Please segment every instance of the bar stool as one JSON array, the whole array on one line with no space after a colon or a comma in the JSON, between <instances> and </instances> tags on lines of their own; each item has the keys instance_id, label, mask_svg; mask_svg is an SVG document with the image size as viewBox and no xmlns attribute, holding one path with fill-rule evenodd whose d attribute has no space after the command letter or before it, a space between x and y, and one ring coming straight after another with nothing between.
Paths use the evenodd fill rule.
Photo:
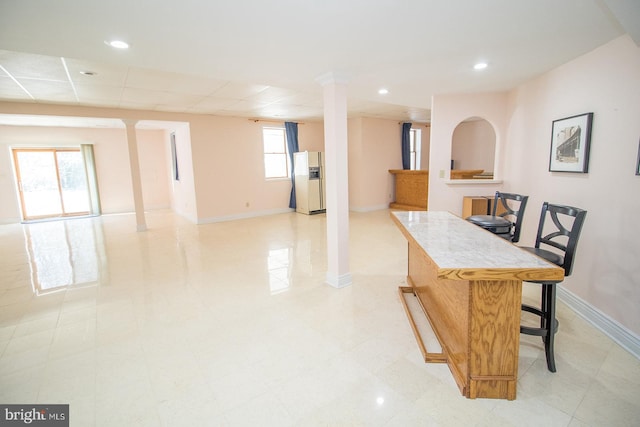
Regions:
<instances>
[{"instance_id":1,"label":"bar stool","mask_svg":"<svg viewBox=\"0 0 640 427\"><path fill-rule=\"evenodd\" d=\"M556 205L545 202L543 205L536 239L535 247L522 247L526 250L542 258L563 268L565 272L565 278L571 274L577 244L587 211L575 207ZM527 281L533 283L542 284L541 302L539 307L522 304L522 310L540 316L540 328L520 326L520 333L531 335L541 336L544 344L548 370L556 373L554 354L554 336L558 328L558 322L555 317L556 299L556 285L563 281ZM545 223L548 216L551 220L554 226L552 230L544 231ZM553 251L542 248L542 244L557 249ZM571 222L567 226L563 225Z\"/></svg>"},{"instance_id":2,"label":"bar stool","mask_svg":"<svg viewBox=\"0 0 640 427\"><path fill-rule=\"evenodd\" d=\"M465 219L466 220L514 243L519 241L521 225L528 197L517 194L497 192L496 191L491 215L473 215ZM503 211L496 215L499 200ZM512 201L512 205L516 203L517 211L510 206L508 201ZM509 216L512 220L507 219Z\"/></svg>"}]
</instances>

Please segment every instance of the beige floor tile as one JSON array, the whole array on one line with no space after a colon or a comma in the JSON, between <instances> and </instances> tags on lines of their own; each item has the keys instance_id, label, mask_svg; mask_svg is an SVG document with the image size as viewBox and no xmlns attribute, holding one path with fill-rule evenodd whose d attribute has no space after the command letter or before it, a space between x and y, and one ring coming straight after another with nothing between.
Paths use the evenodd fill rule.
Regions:
<instances>
[{"instance_id":1,"label":"beige floor tile","mask_svg":"<svg viewBox=\"0 0 640 427\"><path fill-rule=\"evenodd\" d=\"M558 304L559 330L556 343L557 374L548 373L540 338L521 337L517 400L464 399L446 365L424 363L396 291L406 284L406 241L385 210L350 214L350 267L354 283L344 290L326 286L326 216L320 215L281 214L221 223L195 225L167 211L147 212L147 232L136 232L134 215L108 215L96 218L58 222L49 232L46 224L0 225L0 249L11 255L0 260L0 403L48 402L70 403L73 426L241 426L252 425L275 426L377 426L518 426L529 425L588 426L640 424L637 399L640 394L640 362L562 304ZM34 292L30 262L41 251L61 250L45 233L57 236L65 229L82 255L71 267L78 277L95 277L93 282L56 288L56 292ZM540 296L537 285L524 285L524 300L533 302ZM23 227L42 238L27 253ZM55 271L70 271L52 266L46 279L55 282Z\"/></svg>"}]
</instances>

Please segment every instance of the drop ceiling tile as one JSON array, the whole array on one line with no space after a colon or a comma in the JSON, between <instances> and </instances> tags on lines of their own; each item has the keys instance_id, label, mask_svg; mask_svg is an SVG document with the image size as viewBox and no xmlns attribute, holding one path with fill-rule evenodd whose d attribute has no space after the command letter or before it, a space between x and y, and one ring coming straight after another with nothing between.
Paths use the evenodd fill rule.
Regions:
<instances>
[{"instance_id":1,"label":"drop ceiling tile","mask_svg":"<svg viewBox=\"0 0 640 427\"><path fill-rule=\"evenodd\" d=\"M147 70L132 68L128 70L128 73L125 82L125 86L129 89L137 89L156 90L159 88L165 88L171 85L174 76L164 72L153 70Z\"/></svg>"},{"instance_id":2,"label":"drop ceiling tile","mask_svg":"<svg viewBox=\"0 0 640 427\"><path fill-rule=\"evenodd\" d=\"M18 81L24 86L26 90L34 96L37 101L45 101L49 102L62 101L66 102L77 101L72 87L68 81L61 82L53 81L45 81L37 79L29 79L23 78Z\"/></svg>"},{"instance_id":3,"label":"drop ceiling tile","mask_svg":"<svg viewBox=\"0 0 640 427\"><path fill-rule=\"evenodd\" d=\"M201 76L180 74L176 73L142 69L131 68L126 79L126 87L130 88L163 90L173 92L194 95L208 95L224 86L227 82L226 81L209 78Z\"/></svg>"},{"instance_id":4,"label":"drop ceiling tile","mask_svg":"<svg viewBox=\"0 0 640 427\"><path fill-rule=\"evenodd\" d=\"M276 102L285 98L295 96L296 92L291 90L275 87L269 87L253 95L248 97L247 99L263 102L269 103Z\"/></svg>"},{"instance_id":5,"label":"drop ceiling tile","mask_svg":"<svg viewBox=\"0 0 640 427\"><path fill-rule=\"evenodd\" d=\"M209 78L201 76L182 75L180 78L175 79L171 88L171 91L179 93L197 95L210 95L224 86L228 83L228 81Z\"/></svg>"},{"instance_id":6,"label":"drop ceiling tile","mask_svg":"<svg viewBox=\"0 0 640 427\"><path fill-rule=\"evenodd\" d=\"M252 100L240 100L226 107L225 106L225 110L232 111L237 111L252 110L254 111L260 109L265 108L270 105L269 103Z\"/></svg>"},{"instance_id":7,"label":"drop ceiling tile","mask_svg":"<svg viewBox=\"0 0 640 427\"><path fill-rule=\"evenodd\" d=\"M76 84L89 84L96 85L119 86L124 86L129 68L125 66L109 65L90 61L65 58L72 81ZM82 75L80 71L90 71L96 74L92 76Z\"/></svg>"},{"instance_id":8,"label":"drop ceiling tile","mask_svg":"<svg viewBox=\"0 0 640 427\"><path fill-rule=\"evenodd\" d=\"M162 103L164 98L164 92L153 90L142 89L125 87L123 90L121 100L122 103L139 103L147 105L156 105Z\"/></svg>"},{"instance_id":9,"label":"drop ceiling tile","mask_svg":"<svg viewBox=\"0 0 640 427\"><path fill-rule=\"evenodd\" d=\"M131 106L129 108L143 108L145 106L151 109L156 109L162 106L162 111L176 111L180 112L185 111L189 108L198 104L202 97L195 95L176 94L176 93L130 88L125 88L122 93L121 102L121 106Z\"/></svg>"},{"instance_id":10,"label":"drop ceiling tile","mask_svg":"<svg viewBox=\"0 0 640 427\"><path fill-rule=\"evenodd\" d=\"M426 109L416 108L407 108L407 114L408 120L413 122L426 123L430 122L430 116L431 118L430 110Z\"/></svg>"},{"instance_id":11,"label":"drop ceiling tile","mask_svg":"<svg viewBox=\"0 0 640 427\"><path fill-rule=\"evenodd\" d=\"M0 99L25 100L31 100L31 97L12 79L8 77L4 76L0 76Z\"/></svg>"},{"instance_id":12,"label":"drop ceiling tile","mask_svg":"<svg viewBox=\"0 0 640 427\"><path fill-rule=\"evenodd\" d=\"M225 98L244 99L249 97L254 96L263 91L270 87L269 86L256 84L251 84L232 82L230 82L225 85L219 89L210 94L210 96Z\"/></svg>"},{"instance_id":13,"label":"drop ceiling tile","mask_svg":"<svg viewBox=\"0 0 640 427\"><path fill-rule=\"evenodd\" d=\"M307 119L322 120L324 116L324 112L323 108L303 106L293 106L289 110L288 109L289 113L288 117L294 117L300 119Z\"/></svg>"},{"instance_id":14,"label":"drop ceiling tile","mask_svg":"<svg viewBox=\"0 0 640 427\"><path fill-rule=\"evenodd\" d=\"M8 51L0 51L0 63L11 75L17 79L26 78L59 81L67 81L67 77L61 59L57 57L12 52Z\"/></svg>"},{"instance_id":15,"label":"drop ceiling tile","mask_svg":"<svg viewBox=\"0 0 640 427\"><path fill-rule=\"evenodd\" d=\"M75 84L76 91L81 102L106 101L119 101L123 90L121 87L89 84Z\"/></svg>"},{"instance_id":16,"label":"drop ceiling tile","mask_svg":"<svg viewBox=\"0 0 640 427\"><path fill-rule=\"evenodd\" d=\"M318 107L323 108L324 102L322 93L315 93L317 94L299 92L291 96L286 97L278 101L279 104L280 102L295 105L307 106L312 107Z\"/></svg>"},{"instance_id":17,"label":"drop ceiling tile","mask_svg":"<svg viewBox=\"0 0 640 427\"><path fill-rule=\"evenodd\" d=\"M234 111L222 110L218 110L209 114L214 114L219 116L236 117L255 117L255 115L251 112L242 112ZM207 113L202 113L205 114Z\"/></svg>"},{"instance_id":18,"label":"drop ceiling tile","mask_svg":"<svg viewBox=\"0 0 640 427\"><path fill-rule=\"evenodd\" d=\"M190 110L196 112L214 111L220 109L225 109L239 102L239 99L226 98L210 97L212 96L201 99L197 104L194 104Z\"/></svg>"},{"instance_id":19,"label":"drop ceiling tile","mask_svg":"<svg viewBox=\"0 0 640 427\"><path fill-rule=\"evenodd\" d=\"M348 107L350 111L358 111L363 110L369 107L373 103L370 101L358 98L351 98L349 99L348 100Z\"/></svg>"},{"instance_id":20,"label":"drop ceiling tile","mask_svg":"<svg viewBox=\"0 0 640 427\"><path fill-rule=\"evenodd\" d=\"M276 118L284 118L295 117L296 108L292 106L287 106L274 104L270 104L262 108L256 109L255 111L258 116Z\"/></svg>"},{"instance_id":21,"label":"drop ceiling tile","mask_svg":"<svg viewBox=\"0 0 640 427\"><path fill-rule=\"evenodd\" d=\"M220 109L206 108L198 106L192 106L184 111L185 113L200 114L218 114L219 111L223 111Z\"/></svg>"},{"instance_id":22,"label":"drop ceiling tile","mask_svg":"<svg viewBox=\"0 0 640 427\"><path fill-rule=\"evenodd\" d=\"M169 92L164 92L161 104L169 105L174 104L181 108L183 107L197 105L200 101L204 99L204 96L198 95L193 95L181 93Z\"/></svg>"}]
</instances>

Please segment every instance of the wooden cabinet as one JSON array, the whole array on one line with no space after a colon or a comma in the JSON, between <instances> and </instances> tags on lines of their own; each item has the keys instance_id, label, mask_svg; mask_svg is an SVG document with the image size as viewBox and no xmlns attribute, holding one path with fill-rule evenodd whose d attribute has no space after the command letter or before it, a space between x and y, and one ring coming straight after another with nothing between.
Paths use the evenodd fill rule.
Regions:
<instances>
[{"instance_id":1,"label":"wooden cabinet","mask_svg":"<svg viewBox=\"0 0 640 427\"><path fill-rule=\"evenodd\" d=\"M465 219L470 216L475 215L491 215L492 212L495 195L490 196L467 196L463 197L463 205L461 218ZM497 214L502 214L505 210L499 202Z\"/></svg>"},{"instance_id":2,"label":"wooden cabinet","mask_svg":"<svg viewBox=\"0 0 640 427\"><path fill-rule=\"evenodd\" d=\"M428 206L428 176L429 172L426 170L389 170L389 172L395 176L395 201L389 205L390 208L404 210L427 210Z\"/></svg>"},{"instance_id":3,"label":"wooden cabinet","mask_svg":"<svg viewBox=\"0 0 640 427\"><path fill-rule=\"evenodd\" d=\"M492 213L490 212L493 197L479 196L464 196L463 199L462 218L465 219L470 216L475 215L486 215Z\"/></svg>"}]
</instances>

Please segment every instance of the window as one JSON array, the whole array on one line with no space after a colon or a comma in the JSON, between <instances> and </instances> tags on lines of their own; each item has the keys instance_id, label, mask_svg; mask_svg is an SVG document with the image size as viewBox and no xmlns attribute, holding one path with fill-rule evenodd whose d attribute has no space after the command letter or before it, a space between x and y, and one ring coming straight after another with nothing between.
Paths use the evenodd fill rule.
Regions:
<instances>
[{"instance_id":1,"label":"window","mask_svg":"<svg viewBox=\"0 0 640 427\"><path fill-rule=\"evenodd\" d=\"M417 129L410 129L410 170L420 170L421 145L421 130Z\"/></svg>"},{"instance_id":2,"label":"window","mask_svg":"<svg viewBox=\"0 0 640 427\"><path fill-rule=\"evenodd\" d=\"M264 127L263 131L264 157L265 173L265 178L269 179L286 178L290 177L289 157L287 152L285 128Z\"/></svg>"}]
</instances>

